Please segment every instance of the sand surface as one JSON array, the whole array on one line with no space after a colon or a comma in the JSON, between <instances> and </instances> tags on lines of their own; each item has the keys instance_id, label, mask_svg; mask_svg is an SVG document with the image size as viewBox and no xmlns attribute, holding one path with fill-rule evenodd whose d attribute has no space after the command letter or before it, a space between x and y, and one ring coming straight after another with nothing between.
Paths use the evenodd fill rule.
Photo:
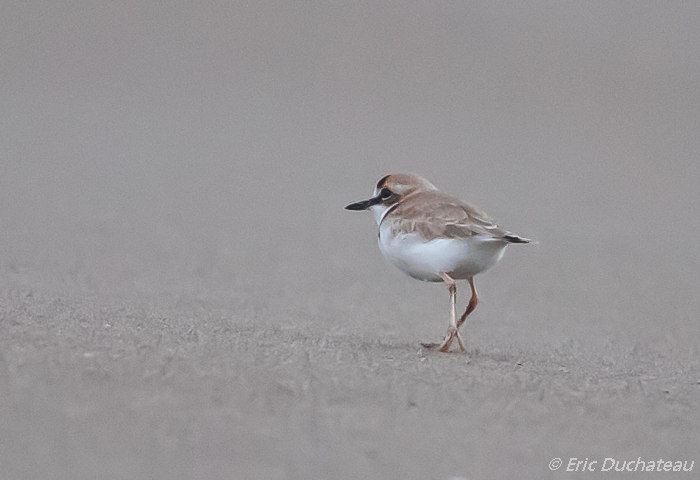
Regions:
<instances>
[{"instance_id":1,"label":"sand surface","mask_svg":"<svg viewBox=\"0 0 700 480\"><path fill-rule=\"evenodd\" d=\"M415 2L405 5L310 2L204 2L189 6L158 2L60 2L4 2L0 7L1 83L0 174L0 477L4 479L427 479L699 478L700 466L700 159L700 6L604 3L575 5L547 2L524 4ZM448 296L445 286L415 282L381 258L371 215L343 211L343 205L366 198L381 175L405 171L421 173L445 191L481 207L503 226L540 243L510 247L501 263L476 279L482 303L463 329L467 354L421 352L420 342L440 340L448 322ZM616 473L605 460L695 462L692 472ZM594 472L565 472L572 458L585 461ZM459 284L459 306L466 306L466 285ZM564 464L553 472L549 463L558 457Z\"/></svg>"}]
</instances>

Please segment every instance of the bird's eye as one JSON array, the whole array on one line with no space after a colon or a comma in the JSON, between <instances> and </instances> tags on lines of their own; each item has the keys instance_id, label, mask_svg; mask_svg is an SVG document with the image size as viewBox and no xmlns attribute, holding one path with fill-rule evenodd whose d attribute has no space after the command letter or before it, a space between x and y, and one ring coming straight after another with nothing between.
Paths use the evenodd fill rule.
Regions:
<instances>
[{"instance_id":1,"label":"bird's eye","mask_svg":"<svg viewBox=\"0 0 700 480\"><path fill-rule=\"evenodd\" d=\"M381 192L381 197L384 201L393 195L393 192L390 190L386 188L383 188Z\"/></svg>"}]
</instances>

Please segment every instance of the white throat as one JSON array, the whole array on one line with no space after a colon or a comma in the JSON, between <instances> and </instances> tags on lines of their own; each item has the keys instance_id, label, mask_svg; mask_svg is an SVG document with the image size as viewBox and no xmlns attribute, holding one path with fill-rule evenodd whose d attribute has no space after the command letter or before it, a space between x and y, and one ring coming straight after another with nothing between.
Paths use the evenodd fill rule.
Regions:
<instances>
[{"instance_id":1,"label":"white throat","mask_svg":"<svg viewBox=\"0 0 700 480\"><path fill-rule=\"evenodd\" d=\"M384 217L387 213L391 206L387 207L386 205L378 204L377 205L373 205L370 209L374 216L377 225L380 225Z\"/></svg>"}]
</instances>

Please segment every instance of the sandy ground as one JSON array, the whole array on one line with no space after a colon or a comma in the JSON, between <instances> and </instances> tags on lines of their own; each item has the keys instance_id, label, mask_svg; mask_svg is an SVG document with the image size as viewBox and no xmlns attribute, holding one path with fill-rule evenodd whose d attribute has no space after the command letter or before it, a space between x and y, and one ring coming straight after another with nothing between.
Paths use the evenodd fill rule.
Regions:
<instances>
[{"instance_id":1,"label":"sandy ground","mask_svg":"<svg viewBox=\"0 0 700 480\"><path fill-rule=\"evenodd\" d=\"M539 1L527 7L499 3L378 5L211 2L190 7L156 3L59 2L4 3L0 8L3 92L0 101L0 478L6 479L430 479L697 478L700 471L700 238L699 190L700 36L698 7L604 4L577 7ZM476 279L482 302L463 330L467 355L421 352L420 342L439 340L448 325L447 289L409 279L381 258L371 216L342 211L345 204L367 197L382 174L402 171L419 172L448 192L481 207L508 228L540 243L511 247L500 265ZM695 462L692 472L616 473L607 459L623 462ZM594 472L566 472L571 459L583 460ZM460 304L466 304L465 285L459 286Z\"/></svg>"}]
</instances>

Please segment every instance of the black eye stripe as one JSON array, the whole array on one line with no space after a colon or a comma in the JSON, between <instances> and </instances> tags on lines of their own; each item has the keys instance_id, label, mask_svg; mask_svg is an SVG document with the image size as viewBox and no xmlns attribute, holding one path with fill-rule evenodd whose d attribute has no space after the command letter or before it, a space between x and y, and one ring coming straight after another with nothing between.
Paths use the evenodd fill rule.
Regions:
<instances>
[{"instance_id":1,"label":"black eye stripe","mask_svg":"<svg viewBox=\"0 0 700 480\"><path fill-rule=\"evenodd\" d=\"M384 188L381 191L380 195L382 199L387 199L393 195L393 191L392 193L390 189Z\"/></svg>"}]
</instances>

